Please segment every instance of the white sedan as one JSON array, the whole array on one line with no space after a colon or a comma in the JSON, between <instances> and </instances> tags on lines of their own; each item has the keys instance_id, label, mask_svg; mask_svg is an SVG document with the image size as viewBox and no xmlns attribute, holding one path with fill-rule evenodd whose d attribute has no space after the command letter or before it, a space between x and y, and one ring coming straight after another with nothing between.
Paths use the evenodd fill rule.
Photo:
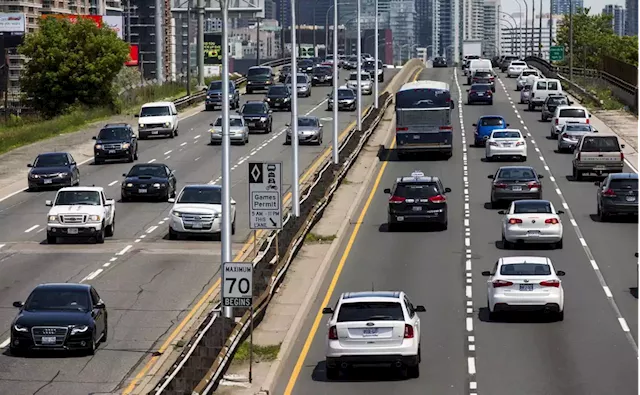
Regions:
<instances>
[{"instance_id":1,"label":"white sedan","mask_svg":"<svg viewBox=\"0 0 640 395\"><path fill-rule=\"evenodd\" d=\"M563 226L559 216L565 212L561 210L556 210L552 203L547 200L518 200L512 202L508 210L502 210L497 213L504 215L502 222L502 244L504 249L510 249L514 244L535 243L542 243L549 244L558 249L563 249Z\"/></svg>"},{"instance_id":2,"label":"white sedan","mask_svg":"<svg viewBox=\"0 0 640 395\"><path fill-rule=\"evenodd\" d=\"M486 141L485 150L485 157L487 161L502 157L516 157L524 162L527 158L527 150L526 137L517 129L500 129L498 130L494 130Z\"/></svg>"},{"instance_id":3,"label":"white sedan","mask_svg":"<svg viewBox=\"0 0 640 395\"><path fill-rule=\"evenodd\" d=\"M523 61L512 61L509 66L507 70L507 77L511 78L514 77L518 77L522 71L528 68L527 62Z\"/></svg>"},{"instance_id":4,"label":"white sedan","mask_svg":"<svg viewBox=\"0 0 640 395\"><path fill-rule=\"evenodd\" d=\"M545 257L521 256L501 257L496 263L492 271L483 271L481 275L489 277L487 281L488 307L490 319L495 319L496 314L500 312L524 310L540 310L555 313L559 321L564 320L564 293L560 277L566 274L562 271L556 271L550 259Z\"/></svg>"}]
</instances>

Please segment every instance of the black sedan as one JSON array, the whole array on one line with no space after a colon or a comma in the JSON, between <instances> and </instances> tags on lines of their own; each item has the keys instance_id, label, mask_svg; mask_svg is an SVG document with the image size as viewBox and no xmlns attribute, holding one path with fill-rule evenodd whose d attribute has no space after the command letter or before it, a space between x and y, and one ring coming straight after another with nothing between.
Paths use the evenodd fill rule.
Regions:
<instances>
[{"instance_id":1,"label":"black sedan","mask_svg":"<svg viewBox=\"0 0 640 395\"><path fill-rule=\"evenodd\" d=\"M243 117L247 126L250 130L261 130L267 133L272 132L272 111L267 103L260 101L247 101L237 113Z\"/></svg>"},{"instance_id":2,"label":"black sedan","mask_svg":"<svg viewBox=\"0 0 640 395\"><path fill-rule=\"evenodd\" d=\"M121 187L121 199L124 203L132 198L154 198L167 201L170 198L176 196L176 178L173 171L166 165L159 163L148 163L144 164L138 164L132 167L129 173L123 174L125 178Z\"/></svg>"},{"instance_id":3,"label":"black sedan","mask_svg":"<svg viewBox=\"0 0 640 395\"><path fill-rule=\"evenodd\" d=\"M265 98L265 102L273 109L279 109L291 111L291 92L289 88L285 85L278 84L270 87Z\"/></svg>"},{"instance_id":4,"label":"black sedan","mask_svg":"<svg viewBox=\"0 0 640 395\"><path fill-rule=\"evenodd\" d=\"M49 187L72 186L79 185L80 181L80 173L77 164L72 156L65 152L57 152L55 153L47 153L38 155L33 164L26 165L31 169L28 174L28 186L30 191L35 191L41 188Z\"/></svg>"},{"instance_id":5,"label":"black sedan","mask_svg":"<svg viewBox=\"0 0 640 395\"><path fill-rule=\"evenodd\" d=\"M311 74L312 78L312 86L323 85L333 86L333 70L331 66L315 66Z\"/></svg>"},{"instance_id":6,"label":"black sedan","mask_svg":"<svg viewBox=\"0 0 640 395\"><path fill-rule=\"evenodd\" d=\"M13 306L20 309L18 315L11 324L10 351L13 355L18 356L30 350L85 350L90 356L94 354L98 343L106 342L108 330L108 315L106 306L93 286L87 284L65 283L55 284L39 284L30 294L25 303L14 301Z\"/></svg>"},{"instance_id":7,"label":"black sedan","mask_svg":"<svg viewBox=\"0 0 640 395\"><path fill-rule=\"evenodd\" d=\"M434 68L438 68L447 67L447 63L445 58L443 57L436 57L433 62L433 66Z\"/></svg>"},{"instance_id":8,"label":"black sedan","mask_svg":"<svg viewBox=\"0 0 640 395\"><path fill-rule=\"evenodd\" d=\"M314 67L315 63L313 59L307 59L309 58L305 59L299 59L297 63L298 68L298 72L305 73L311 73Z\"/></svg>"},{"instance_id":9,"label":"black sedan","mask_svg":"<svg viewBox=\"0 0 640 395\"><path fill-rule=\"evenodd\" d=\"M467 99L467 104L482 103L487 103L491 105L493 104L493 93L490 84L474 84L467 90L468 94Z\"/></svg>"}]
</instances>

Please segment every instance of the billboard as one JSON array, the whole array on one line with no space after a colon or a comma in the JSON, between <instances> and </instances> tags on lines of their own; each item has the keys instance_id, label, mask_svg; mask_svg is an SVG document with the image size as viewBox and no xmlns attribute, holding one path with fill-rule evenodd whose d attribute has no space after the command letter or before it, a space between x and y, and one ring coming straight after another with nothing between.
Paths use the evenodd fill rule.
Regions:
<instances>
[{"instance_id":1,"label":"billboard","mask_svg":"<svg viewBox=\"0 0 640 395\"><path fill-rule=\"evenodd\" d=\"M25 14L21 13L0 13L0 32L5 33L24 33L26 24L25 21Z\"/></svg>"},{"instance_id":2,"label":"billboard","mask_svg":"<svg viewBox=\"0 0 640 395\"><path fill-rule=\"evenodd\" d=\"M102 24L108 26L117 33L117 35L120 39L124 39L123 34L123 16L112 16L102 15Z\"/></svg>"},{"instance_id":3,"label":"billboard","mask_svg":"<svg viewBox=\"0 0 640 395\"><path fill-rule=\"evenodd\" d=\"M43 14L42 19L51 17L59 19L68 19L72 24L76 22L78 18L88 19L93 21L98 27L102 27L102 16L98 15L81 15L61 14Z\"/></svg>"},{"instance_id":4,"label":"billboard","mask_svg":"<svg viewBox=\"0 0 640 395\"><path fill-rule=\"evenodd\" d=\"M129 58L131 59L126 62L125 61L125 66L138 66L139 64L139 46L137 45L130 45L130 47Z\"/></svg>"},{"instance_id":5,"label":"billboard","mask_svg":"<svg viewBox=\"0 0 640 395\"><path fill-rule=\"evenodd\" d=\"M222 40L222 33L205 33L204 42L204 61L205 65L216 65L221 64L222 56L221 46Z\"/></svg>"}]
</instances>

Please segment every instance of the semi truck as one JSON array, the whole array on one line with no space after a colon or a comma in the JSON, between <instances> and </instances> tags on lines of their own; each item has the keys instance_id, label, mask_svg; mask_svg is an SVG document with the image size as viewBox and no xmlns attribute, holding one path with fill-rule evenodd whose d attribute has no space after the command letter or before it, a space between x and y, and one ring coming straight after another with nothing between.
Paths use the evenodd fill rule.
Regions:
<instances>
[{"instance_id":1,"label":"semi truck","mask_svg":"<svg viewBox=\"0 0 640 395\"><path fill-rule=\"evenodd\" d=\"M468 55L482 56L482 41L480 40L464 40L463 43L462 53L463 57L470 56Z\"/></svg>"}]
</instances>

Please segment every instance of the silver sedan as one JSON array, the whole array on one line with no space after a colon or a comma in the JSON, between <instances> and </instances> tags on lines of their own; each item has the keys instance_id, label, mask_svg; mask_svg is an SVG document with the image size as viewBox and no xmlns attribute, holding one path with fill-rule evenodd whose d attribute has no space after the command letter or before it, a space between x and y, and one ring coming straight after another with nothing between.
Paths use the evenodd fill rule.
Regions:
<instances>
[{"instance_id":1,"label":"silver sedan","mask_svg":"<svg viewBox=\"0 0 640 395\"><path fill-rule=\"evenodd\" d=\"M311 96L312 82L307 74L297 74L297 90L298 96L308 97ZM292 91L292 77L290 74L286 79L285 83Z\"/></svg>"},{"instance_id":2,"label":"silver sedan","mask_svg":"<svg viewBox=\"0 0 640 395\"><path fill-rule=\"evenodd\" d=\"M559 134L557 148L557 152L570 152L574 150L582 136L591 133L598 133L590 124L582 123L566 123L562 128Z\"/></svg>"},{"instance_id":3,"label":"silver sedan","mask_svg":"<svg viewBox=\"0 0 640 395\"><path fill-rule=\"evenodd\" d=\"M249 129L242 116L236 115L230 115L229 120L230 126L229 131L231 143L238 143L245 146L249 141ZM211 123L212 128L210 129L211 139L211 145L218 145L222 143L222 117L219 115L215 123Z\"/></svg>"},{"instance_id":4,"label":"silver sedan","mask_svg":"<svg viewBox=\"0 0 640 395\"><path fill-rule=\"evenodd\" d=\"M312 116L303 116L298 118L298 140L300 144L310 143L311 144L321 145L323 141L323 126L318 117ZM287 125L285 145L291 144L291 139L292 131L289 123Z\"/></svg>"}]
</instances>

